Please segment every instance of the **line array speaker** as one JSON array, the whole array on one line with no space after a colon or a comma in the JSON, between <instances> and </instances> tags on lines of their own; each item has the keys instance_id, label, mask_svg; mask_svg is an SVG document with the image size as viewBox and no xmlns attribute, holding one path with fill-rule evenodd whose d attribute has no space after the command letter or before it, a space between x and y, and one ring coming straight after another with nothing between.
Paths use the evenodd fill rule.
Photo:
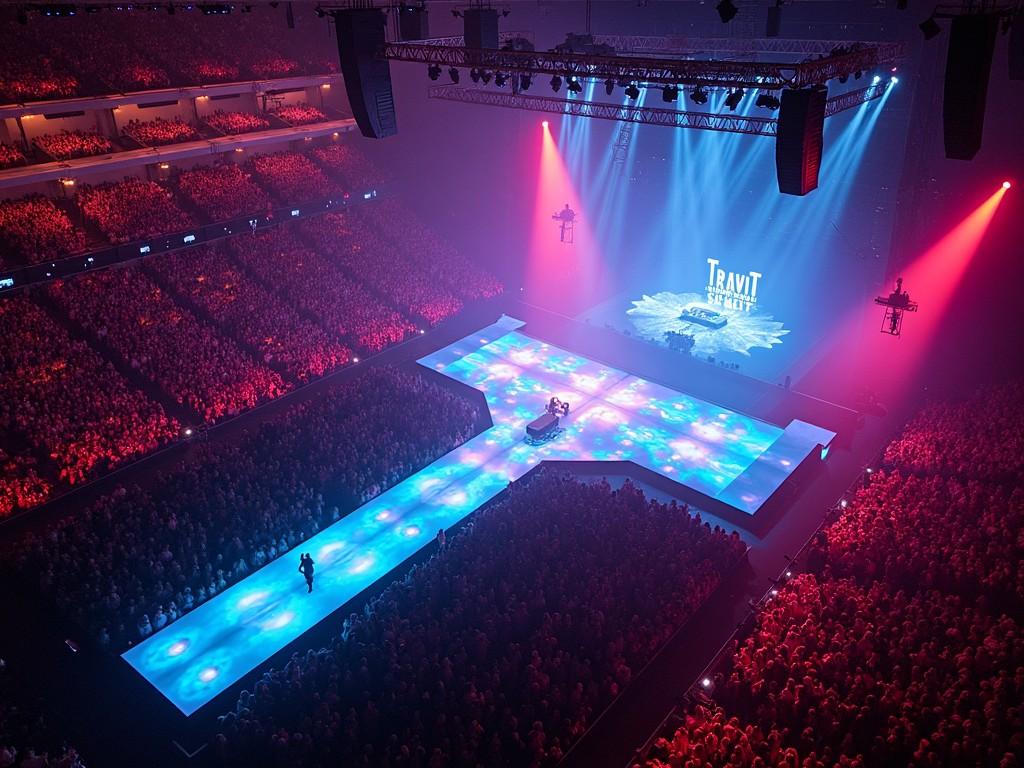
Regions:
<instances>
[{"instance_id":1,"label":"line array speaker","mask_svg":"<svg viewBox=\"0 0 1024 768\"><path fill-rule=\"evenodd\" d=\"M336 10L332 14L335 21L341 69L349 102L355 119L363 136L371 138L383 138L397 133L397 127L389 61L376 56L385 43L385 17L382 11L372 8Z\"/></svg>"}]
</instances>

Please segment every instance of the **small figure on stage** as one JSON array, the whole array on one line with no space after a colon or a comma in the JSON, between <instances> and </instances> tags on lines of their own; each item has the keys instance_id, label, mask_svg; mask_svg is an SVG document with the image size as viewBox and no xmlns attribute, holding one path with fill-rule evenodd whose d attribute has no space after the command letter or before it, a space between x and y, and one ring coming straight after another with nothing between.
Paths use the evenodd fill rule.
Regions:
<instances>
[{"instance_id":1,"label":"small figure on stage","mask_svg":"<svg viewBox=\"0 0 1024 768\"><path fill-rule=\"evenodd\" d=\"M313 591L314 569L314 562L308 553L303 553L300 558L300 564L298 569L304 576L308 589L307 593L311 593Z\"/></svg>"},{"instance_id":2,"label":"small figure on stage","mask_svg":"<svg viewBox=\"0 0 1024 768\"><path fill-rule=\"evenodd\" d=\"M573 242L573 235L574 221L576 215L567 202L563 209L556 214L552 215L552 219L560 222L560 242Z\"/></svg>"},{"instance_id":3,"label":"small figure on stage","mask_svg":"<svg viewBox=\"0 0 1024 768\"><path fill-rule=\"evenodd\" d=\"M552 415L559 416L567 416L569 411L569 403L560 401L557 397L552 396L547 406L546 411Z\"/></svg>"}]
</instances>

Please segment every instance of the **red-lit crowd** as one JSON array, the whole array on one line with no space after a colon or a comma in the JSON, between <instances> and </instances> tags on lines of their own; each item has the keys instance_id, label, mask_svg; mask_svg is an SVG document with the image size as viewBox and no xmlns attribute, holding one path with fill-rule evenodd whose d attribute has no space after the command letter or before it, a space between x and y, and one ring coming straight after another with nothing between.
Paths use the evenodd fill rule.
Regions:
<instances>
[{"instance_id":1,"label":"red-lit crowd","mask_svg":"<svg viewBox=\"0 0 1024 768\"><path fill-rule=\"evenodd\" d=\"M804 559L805 571L777 591L757 617L755 626L715 676L713 696L697 696L683 714L683 724L660 739L642 765L650 768L879 766L1019 766L1024 751L1024 635L1020 622L1024 605L1022 569L1024 509L1020 437L1024 432L1021 382L986 389L964 402L934 404L918 414L885 452L885 470L875 472L839 516L814 539Z\"/></svg>"},{"instance_id":2,"label":"red-lit crowd","mask_svg":"<svg viewBox=\"0 0 1024 768\"><path fill-rule=\"evenodd\" d=\"M193 225L192 218L177 206L170 191L155 182L127 176L122 182L106 183L95 186L84 185L78 192L78 202L83 212L103 233L111 242L117 244L150 238L166 233L177 232Z\"/></svg>"},{"instance_id":3,"label":"red-lit crowd","mask_svg":"<svg viewBox=\"0 0 1024 768\"><path fill-rule=\"evenodd\" d=\"M144 146L156 146L183 142L198 139L199 135L192 126L177 118L167 119L159 117L151 121L129 120L122 130L125 134Z\"/></svg>"},{"instance_id":4,"label":"red-lit crowd","mask_svg":"<svg viewBox=\"0 0 1024 768\"><path fill-rule=\"evenodd\" d=\"M198 166L181 173L176 182L182 195L202 212L212 222L227 220L246 214L255 214L268 211L272 205L268 195L253 182L250 175L234 164L222 164L213 166Z\"/></svg>"},{"instance_id":5,"label":"red-lit crowd","mask_svg":"<svg viewBox=\"0 0 1024 768\"><path fill-rule=\"evenodd\" d=\"M65 160L109 153L115 150L109 138L95 131L71 130L64 130L58 133L38 135L32 140L34 145L51 158L58 160Z\"/></svg>"},{"instance_id":6,"label":"red-lit crowd","mask_svg":"<svg viewBox=\"0 0 1024 768\"><path fill-rule=\"evenodd\" d=\"M261 115L239 112L218 110L202 118L206 124L223 134L234 135L271 129L271 122Z\"/></svg>"},{"instance_id":7,"label":"red-lit crowd","mask_svg":"<svg viewBox=\"0 0 1024 768\"><path fill-rule=\"evenodd\" d=\"M30 195L19 199L0 200L0 268L9 268L15 265L15 259L31 264L51 259L57 254L64 256L81 250L86 246L83 232L75 227L65 211L49 198L39 195Z\"/></svg>"},{"instance_id":8,"label":"red-lit crowd","mask_svg":"<svg viewBox=\"0 0 1024 768\"><path fill-rule=\"evenodd\" d=\"M291 125L303 125L327 121L328 118L321 110L314 106L307 103L298 103L300 104L284 105L272 110L273 114L285 122Z\"/></svg>"},{"instance_id":9,"label":"red-lit crowd","mask_svg":"<svg viewBox=\"0 0 1024 768\"><path fill-rule=\"evenodd\" d=\"M533 479L512 485L504 498L475 514L467 529L451 537L429 560L414 567L348 618L328 647L296 652L287 664L264 674L222 719L216 746L225 765L306 766L333 765L398 766L554 765L671 634L694 613L746 550L738 536L707 525L684 506L654 502L628 483L615 491L605 482L586 484L546 471Z\"/></svg>"},{"instance_id":10,"label":"red-lit crowd","mask_svg":"<svg viewBox=\"0 0 1024 768\"><path fill-rule=\"evenodd\" d=\"M248 164L248 168L261 185L272 193L280 203L295 203L328 197L332 194L342 195L340 187L330 179L305 155L294 152L279 152L253 156Z\"/></svg>"}]
</instances>

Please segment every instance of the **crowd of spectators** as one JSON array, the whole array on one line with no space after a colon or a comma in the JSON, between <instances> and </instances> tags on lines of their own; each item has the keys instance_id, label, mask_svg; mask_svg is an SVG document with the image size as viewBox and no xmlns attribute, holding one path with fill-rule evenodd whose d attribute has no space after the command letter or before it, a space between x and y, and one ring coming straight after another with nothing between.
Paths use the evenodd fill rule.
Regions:
<instances>
[{"instance_id":1,"label":"crowd of spectators","mask_svg":"<svg viewBox=\"0 0 1024 768\"><path fill-rule=\"evenodd\" d=\"M0 171L25 164L27 160L21 149L14 145L3 142L0 142Z\"/></svg>"},{"instance_id":2,"label":"crowd of spectators","mask_svg":"<svg viewBox=\"0 0 1024 768\"><path fill-rule=\"evenodd\" d=\"M273 205L267 194L253 182L250 175L234 164L222 164L211 166L198 166L181 173L178 179L178 187L184 197L201 210L213 222L231 219L244 214L265 214Z\"/></svg>"},{"instance_id":3,"label":"crowd of spectators","mask_svg":"<svg viewBox=\"0 0 1024 768\"><path fill-rule=\"evenodd\" d=\"M502 292L502 284L492 275L463 256L420 221L414 213L395 199L386 198L373 205L365 207L365 217L385 240L390 241L397 250L405 255L421 272L442 285L448 286L456 295L468 300L494 297Z\"/></svg>"},{"instance_id":4,"label":"crowd of spectators","mask_svg":"<svg viewBox=\"0 0 1024 768\"><path fill-rule=\"evenodd\" d=\"M206 124L220 133L228 135L234 135L271 129L271 122L261 115L241 112L218 110L202 118Z\"/></svg>"},{"instance_id":5,"label":"crowd of spectators","mask_svg":"<svg viewBox=\"0 0 1024 768\"><path fill-rule=\"evenodd\" d=\"M344 514L465 441L475 432L481 415L471 402L418 374L391 368L366 368L358 377L274 416L253 433L232 444L201 444L186 461L144 488L122 486L85 509L11 543L1 560L24 585L55 601L62 616L78 624L98 642L118 652L152 633L303 541Z\"/></svg>"},{"instance_id":6,"label":"crowd of spectators","mask_svg":"<svg viewBox=\"0 0 1024 768\"><path fill-rule=\"evenodd\" d=\"M160 407L132 385L83 341L73 340L59 324L25 294L0 300L0 336L6 340L0 347L0 428L19 431L57 466L61 482L75 485L156 449L178 434L178 425Z\"/></svg>"},{"instance_id":7,"label":"crowd of spectators","mask_svg":"<svg viewBox=\"0 0 1024 768\"><path fill-rule=\"evenodd\" d=\"M86 185L79 188L78 201L85 215L115 244L120 244L182 230L193 225L192 219L174 203L173 194L156 183L134 177L126 177L123 181L92 186Z\"/></svg>"},{"instance_id":8,"label":"crowd of spectators","mask_svg":"<svg viewBox=\"0 0 1024 768\"><path fill-rule=\"evenodd\" d=\"M339 141L323 147L313 149L310 153L311 157L328 172L340 178L345 189L357 196L375 189L383 182L387 180L385 174L362 153L350 143Z\"/></svg>"},{"instance_id":9,"label":"crowd of spectators","mask_svg":"<svg viewBox=\"0 0 1024 768\"><path fill-rule=\"evenodd\" d=\"M48 500L53 490L53 484L44 472L40 473L38 460L28 452L14 452L12 447L14 440L11 431L0 427L0 454L0 518L38 506Z\"/></svg>"},{"instance_id":10,"label":"crowd of spectators","mask_svg":"<svg viewBox=\"0 0 1024 768\"><path fill-rule=\"evenodd\" d=\"M361 284L342 273L328 256L306 247L298 237L294 226L282 225L255 235L232 238L229 243L232 250L245 266L290 304L314 316L325 329L349 342L350 346L362 352L377 352L416 333L416 326L397 311L386 306Z\"/></svg>"},{"instance_id":11,"label":"crowd of spectators","mask_svg":"<svg viewBox=\"0 0 1024 768\"><path fill-rule=\"evenodd\" d=\"M329 336L317 325L303 318L290 306L248 276L219 248L206 247L167 256L152 263L152 269L177 293L184 296L215 322L218 329L252 349L263 362L294 381L306 382L350 363L352 355L349 349Z\"/></svg>"},{"instance_id":12,"label":"crowd of spectators","mask_svg":"<svg viewBox=\"0 0 1024 768\"><path fill-rule=\"evenodd\" d=\"M302 102L297 104L283 105L272 110L271 113L290 125L294 126L310 124L326 121L328 118L320 109L310 104Z\"/></svg>"},{"instance_id":13,"label":"crowd of spectators","mask_svg":"<svg viewBox=\"0 0 1024 768\"><path fill-rule=\"evenodd\" d=\"M65 212L50 199L41 195L31 195L17 199L0 200L0 268L10 268L16 260L30 264L61 257L81 250L86 246L83 232L75 226Z\"/></svg>"},{"instance_id":14,"label":"crowd of spectators","mask_svg":"<svg viewBox=\"0 0 1024 768\"><path fill-rule=\"evenodd\" d=\"M338 192L337 185L333 182L305 155L293 152L280 152L254 156L249 163L249 167L254 177L282 203L296 203L314 199L324 198Z\"/></svg>"},{"instance_id":15,"label":"crowd of spectators","mask_svg":"<svg viewBox=\"0 0 1024 768\"><path fill-rule=\"evenodd\" d=\"M35 39L26 35L24 27L16 26L9 20L0 25L0 103L22 102L65 97L75 95L79 89L79 80L48 50L48 46L40 47L35 44Z\"/></svg>"},{"instance_id":16,"label":"crowd of spectators","mask_svg":"<svg viewBox=\"0 0 1024 768\"><path fill-rule=\"evenodd\" d=\"M738 537L703 523L684 506L654 502L629 483L614 491L606 482L586 484L546 471L528 481L512 485L504 498L476 513L465 531L449 539L427 563L414 567L348 619L329 647L295 653L285 667L267 672L222 720L218 744L223 762L232 765L314 766L321 765L403 766L554 765L660 647L693 614L746 549Z\"/></svg>"},{"instance_id":17,"label":"crowd of spectators","mask_svg":"<svg viewBox=\"0 0 1024 768\"><path fill-rule=\"evenodd\" d=\"M419 265L412 262L374 233L357 209L342 215L328 214L305 222L303 228L318 253L327 254L351 274L363 280L405 313L423 319L428 325L432 326L457 313L463 304L443 286L427 276Z\"/></svg>"},{"instance_id":18,"label":"crowd of spectators","mask_svg":"<svg viewBox=\"0 0 1024 768\"><path fill-rule=\"evenodd\" d=\"M68 745L55 726L42 714L48 707L44 696L37 690L37 681L26 671L0 657L0 768L86 768L75 749Z\"/></svg>"},{"instance_id":19,"label":"crowd of spectators","mask_svg":"<svg viewBox=\"0 0 1024 768\"><path fill-rule=\"evenodd\" d=\"M755 626L715 676L713 698L698 695L675 730L658 740L642 764L648 768L724 766L784 766L792 768L839 766L1018 766L1024 754L1024 647L1022 570L1024 509L1018 426L1024 418L1020 381L984 390L968 401L935 404L920 412L885 452L886 469L874 472L836 519L814 538L804 559L806 571L779 588L756 617Z\"/></svg>"},{"instance_id":20,"label":"crowd of spectators","mask_svg":"<svg viewBox=\"0 0 1024 768\"><path fill-rule=\"evenodd\" d=\"M43 134L35 137L32 142L37 148L50 157L56 160L65 160L110 153L114 151L114 147L109 138L95 131L71 130L64 130L55 134Z\"/></svg>"},{"instance_id":21,"label":"crowd of spectators","mask_svg":"<svg viewBox=\"0 0 1024 768\"><path fill-rule=\"evenodd\" d=\"M131 119L122 129L123 133L144 146L155 146L171 144L194 140L200 138L198 133L193 126L177 118L167 119L159 117L151 121L146 121Z\"/></svg>"},{"instance_id":22,"label":"crowd of spectators","mask_svg":"<svg viewBox=\"0 0 1024 768\"><path fill-rule=\"evenodd\" d=\"M113 352L121 361L205 422L214 422L279 396L288 388L280 375L248 355L235 344L176 303L138 268L138 266L105 270L50 284L49 294L70 318Z\"/></svg>"}]
</instances>

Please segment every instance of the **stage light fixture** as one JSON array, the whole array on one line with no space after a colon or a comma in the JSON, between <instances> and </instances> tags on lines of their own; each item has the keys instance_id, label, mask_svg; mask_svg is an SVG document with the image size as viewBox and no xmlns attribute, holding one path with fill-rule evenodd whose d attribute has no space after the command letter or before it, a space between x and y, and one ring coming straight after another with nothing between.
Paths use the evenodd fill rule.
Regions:
<instances>
[{"instance_id":1,"label":"stage light fixture","mask_svg":"<svg viewBox=\"0 0 1024 768\"><path fill-rule=\"evenodd\" d=\"M899 82L898 78L896 76L892 76L890 79L891 84L895 85Z\"/></svg>"},{"instance_id":2,"label":"stage light fixture","mask_svg":"<svg viewBox=\"0 0 1024 768\"><path fill-rule=\"evenodd\" d=\"M215 3L213 4L200 4L198 7L203 15L226 15L231 13L232 7L231 5L222 3Z\"/></svg>"},{"instance_id":3,"label":"stage light fixture","mask_svg":"<svg viewBox=\"0 0 1024 768\"><path fill-rule=\"evenodd\" d=\"M879 75L875 75L872 80L872 85L876 85L880 82L881 78Z\"/></svg>"},{"instance_id":4,"label":"stage light fixture","mask_svg":"<svg viewBox=\"0 0 1024 768\"><path fill-rule=\"evenodd\" d=\"M492 73L486 70L481 70L480 75L481 80L485 85L489 83L492 77Z\"/></svg>"},{"instance_id":5,"label":"stage light fixture","mask_svg":"<svg viewBox=\"0 0 1024 768\"><path fill-rule=\"evenodd\" d=\"M604 82L606 95L611 96L614 90L615 82L613 78L609 78Z\"/></svg>"},{"instance_id":6,"label":"stage light fixture","mask_svg":"<svg viewBox=\"0 0 1024 768\"><path fill-rule=\"evenodd\" d=\"M521 74L519 77L519 87L520 91L528 91L532 84L532 76L529 74Z\"/></svg>"},{"instance_id":7,"label":"stage light fixture","mask_svg":"<svg viewBox=\"0 0 1024 768\"><path fill-rule=\"evenodd\" d=\"M702 87L696 87L691 93L690 97L693 102L697 104L706 104L708 100L708 90Z\"/></svg>"},{"instance_id":8,"label":"stage light fixture","mask_svg":"<svg viewBox=\"0 0 1024 768\"><path fill-rule=\"evenodd\" d=\"M925 40L930 40L940 34L941 28L933 16L932 15L918 25L923 35Z\"/></svg>"},{"instance_id":9,"label":"stage light fixture","mask_svg":"<svg viewBox=\"0 0 1024 768\"><path fill-rule=\"evenodd\" d=\"M640 91L638 87L635 83L630 83L625 89L625 94L629 99L634 100L638 99L640 95Z\"/></svg>"},{"instance_id":10,"label":"stage light fixture","mask_svg":"<svg viewBox=\"0 0 1024 768\"><path fill-rule=\"evenodd\" d=\"M562 78L557 75L553 75L550 81L550 85L552 90L557 93L561 87L562 83Z\"/></svg>"},{"instance_id":11,"label":"stage light fixture","mask_svg":"<svg viewBox=\"0 0 1024 768\"><path fill-rule=\"evenodd\" d=\"M509 76L504 73L497 72L494 76L495 85L499 88L504 87L507 82Z\"/></svg>"},{"instance_id":12,"label":"stage light fixture","mask_svg":"<svg viewBox=\"0 0 1024 768\"><path fill-rule=\"evenodd\" d=\"M470 74L471 80L475 83L479 83L481 76L480 70L474 67L470 70Z\"/></svg>"},{"instance_id":13,"label":"stage light fixture","mask_svg":"<svg viewBox=\"0 0 1024 768\"><path fill-rule=\"evenodd\" d=\"M543 120L541 126L542 124L542 128L547 129L549 126L549 121L545 120Z\"/></svg>"},{"instance_id":14,"label":"stage light fixture","mask_svg":"<svg viewBox=\"0 0 1024 768\"><path fill-rule=\"evenodd\" d=\"M450 79L453 84L458 84L460 80L460 73L458 69L452 66L448 71Z\"/></svg>"},{"instance_id":15,"label":"stage light fixture","mask_svg":"<svg viewBox=\"0 0 1024 768\"><path fill-rule=\"evenodd\" d=\"M777 97L769 93L765 93L758 96L755 102L756 106L772 110L779 109L781 102Z\"/></svg>"},{"instance_id":16,"label":"stage light fixture","mask_svg":"<svg viewBox=\"0 0 1024 768\"><path fill-rule=\"evenodd\" d=\"M430 80L434 81L438 80L441 74L441 66L436 64L432 64L428 66L428 76Z\"/></svg>"},{"instance_id":17,"label":"stage light fixture","mask_svg":"<svg viewBox=\"0 0 1024 768\"><path fill-rule=\"evenodd\" d=\"M736 111L745 93L744 89L735 89L726 96L725 105L727 107L732 111Z\"/></svg>"},{"instance_id":18,"label":"stage light fixture","mask_svg":"<svg viewBox=\"0 0 1024 768\"><path fill-rule=\"evenodd\" d=\"M665 103L670 103L674 102L678 99L679 91L678 86L672 85L668 85L663 88L662 94L662 98Z\"/></svg>"},{"instance_id":19,"label":"stage light fixture","mask_svg":"<svg viewBox=\"0 0 1024 768\"><path fill-rule=\"evenodd\" d=\"M582 85L577 78L573 77L568 80L567 86L567 90L572 93L576 93L577 94L582 92Z\"/></svg>"},{"instance_id":20,"label":"stage light fixture","mask_svg":"<svg viewBox=\"0 0 1024 768\"><path fill-rule=\"evenodd\" d=\"M716 9L720 18L723 23L727 23L733 19L738 13L738 9L731 0L722 0L716 5Z\"/></svg>"},{"instance_id":21,"label":"stage light fixture","mask_svg":"<svg viewBox=\"0 0 1024 768\"><path fill-rule=\"evenodd\" d=\"M1002 188L1007 190L1011 188L1011 182L1007 180L1002 183Z\"/></svg>"}]
</instances>

